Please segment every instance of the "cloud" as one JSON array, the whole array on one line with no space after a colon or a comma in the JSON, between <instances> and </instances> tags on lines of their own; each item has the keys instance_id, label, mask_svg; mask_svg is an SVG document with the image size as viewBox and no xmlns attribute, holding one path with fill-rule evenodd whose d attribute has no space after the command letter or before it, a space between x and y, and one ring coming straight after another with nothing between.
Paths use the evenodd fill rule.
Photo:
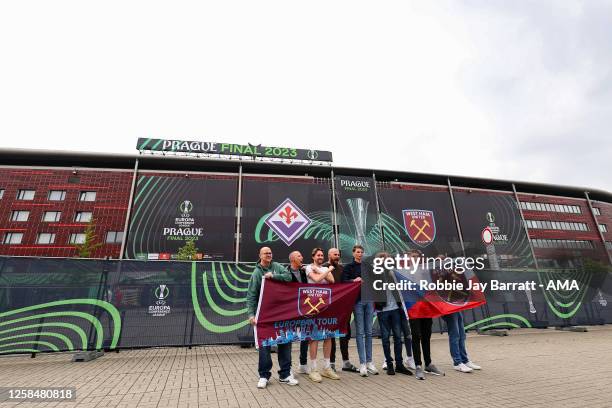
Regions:
<instances>
[{"instance_id":1,"label":"cloud","mask_svg":"<svg viewBox=\"0 0 612 408\"><path fill-rule=\"evenodd\" d=\"M0 110L4 116L0 126L4 146L132 153L138 136L286 146L332 150L337 165L535 181L612 189L612 145L607 134L611 124L612 88L612 7L610 2L490 2L312 2L307 5L279 1L224 3L182 2L170 6L148 2L107 2L104 7L73 1L50 4L42 1L35 4L3 3L0 7L0 52L5 62L0 67Z\"/></svg>"}]
</instances>

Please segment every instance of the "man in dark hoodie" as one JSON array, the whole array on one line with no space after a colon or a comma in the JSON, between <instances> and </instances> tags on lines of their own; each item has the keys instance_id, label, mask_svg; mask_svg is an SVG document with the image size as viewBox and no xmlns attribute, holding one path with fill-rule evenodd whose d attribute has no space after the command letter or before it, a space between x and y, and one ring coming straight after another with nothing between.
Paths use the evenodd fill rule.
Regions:
<instances>
[{"instance_id":1,"label":"man in dark hoodie","mask_svg":"<svg viewBox=\"0 0 612 408\"><path fill-rule=\"evenodd\" d=\"M262 247L259 253L259 260L250 279L246 299L248 316L251 325L256 325L256 320L255 316L263 279L271 279L288 282L292 282L292 275L280 264L272 261L272 250L268 247ZM279 344L277 348L278 362L280 367L279 374L279 382L283 384L292 385L297 385L298 382L291 373L291 343ZM272 363L270 346L259 347L259 362L258 366L259 376L257 387L262 389L266 387L271 376Z\"/></svg>"}]
</instances>

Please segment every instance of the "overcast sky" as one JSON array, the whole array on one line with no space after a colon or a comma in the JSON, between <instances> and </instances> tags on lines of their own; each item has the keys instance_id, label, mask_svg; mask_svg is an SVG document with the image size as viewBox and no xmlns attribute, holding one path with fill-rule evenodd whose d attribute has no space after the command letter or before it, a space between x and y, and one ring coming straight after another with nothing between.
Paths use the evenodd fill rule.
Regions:
<instances>
[{"instance_id":1,"label":"overcast sky","mask_svg":"<svg viewBox=\"0 0 612 408\"><path fill-rule=\"evenodd\" d=\"M337 165L535 181L584 186L612 191L612 1L419 1L192 1L72 1L7 1L0 3L0 146L10 147L134 153L138 137L245 143L332 150Z\"/></svg>"}]
</instances>

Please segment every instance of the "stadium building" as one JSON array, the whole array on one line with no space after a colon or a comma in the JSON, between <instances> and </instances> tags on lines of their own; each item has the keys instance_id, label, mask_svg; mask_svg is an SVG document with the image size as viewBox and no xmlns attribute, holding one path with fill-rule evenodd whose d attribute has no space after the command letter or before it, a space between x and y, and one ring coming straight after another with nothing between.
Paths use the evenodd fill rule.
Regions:
<instances>
[{"instance_id":1,"label":"stadium building","mask_svg":"<svg viewBox=\"0 0 612 408\"><path fill-rule=\"evenodd\" d=\"M73 257L77 255L76 245L84 243L86 227L91 223L94 228L97 245L91 256L95 258L164 260L175 258L179 247L194 239L200 260L249 261L256 259L258 246L268 243L280 257L296 246L306 254L315 244L327 247L337 243L345 252L360 236L372 250L383 247L397 251L412 247L428 252L458 253L481 247L481 240L500 238L496 247L500 261L513 263L532 254L544 267L566 266L575 257L585 257L610 262L612 257L612 194L606 191L535 183L378 170L353 169L303 163L284 163L244 159L222 160L189 156L140 154L133 155L31 150L3 150L0 154L0 256ZM282 225L282 215L278 220L264 218L274 209L287 210L283 216L306 215L308 224L294 235L274 228L275 224ZM195 208L179 208L184 201Z\"/></svg>"},{"instance_id":2,"label":"stadium building","mask_svg":"<svg viewBox=\"0 0 612 408\"><path fill-rule=\"evenodd\" d=\"M562 326L612 323L612 278L612 196L609 192L536 183L392 171L332 167L330 152L221 144L144 139L137 144L141 153L132 155L31 150L2 150L0 156L0 324L11 326L0 339L0 354L44 351L254 342L245 307L248 282L261 246L271 247L275 261L287 263L289 252L299 249L308 263L312 248L339 247L343 262L351 262L351 248L359 242L368 257L383 249L395 255L419 251L426 257L483 258L485 267L477 273L481 282L534 282L536 290L486 291L486 304L464 312L466 329L486 330L504 328ZM73 343L42 345L36 338L14 342L13 330L25 332L17 336L37 336L42 327L52 326ZM453 307L471 302L470 292L440 290L430 295ZM440 319L434 320L435 331L444 329ZM559 282L569 286L546 290ZM169 151L154 152L167 145Z\"/></svg>"}]
</instances>

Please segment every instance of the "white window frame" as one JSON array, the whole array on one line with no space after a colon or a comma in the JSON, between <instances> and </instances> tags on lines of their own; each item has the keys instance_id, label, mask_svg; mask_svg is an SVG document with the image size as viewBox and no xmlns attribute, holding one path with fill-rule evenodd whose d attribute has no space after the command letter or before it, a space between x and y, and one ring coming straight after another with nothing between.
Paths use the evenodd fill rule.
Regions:
<instances>
[{"instance_id":1,"label":"white window frame","mask_svg":"<svg viewBox=\"0 0 612 408\"><path fill-rule=\"evenodd\" d=\"M75 219L74 217L75 222L88 223L93 219L93 213L90 211L77 211L75 214ZM86 220L84 220L82 219L84 214L89 214L89 218Z\"/></svg>"},{"instance_id":2,"label":"white window frame","mask_svg":"<svg viewBox=\"0 0 612 408\"><path fill-rule=\"evenodd\" d=\"M43 212L42 222L59 222L61 218L61 211L47 211ZM53 213L55 214L55 218L52 220L46 220L47 214L50 214Z\"/></svg>"},{"instance_id":3,"label":"white window frame","mask_svg":"<svg viewBox=\"0 0 612 408\"><path fill-rule=\"evenodd\" d=\"M24 201L30 201L34 200L36 191L35 190L25 189L19 189L17 193L17 200ZM32 193L31 198L26 198L26 193L28 193L30 192Z\"/></svg>"},{"instance_id":4,"label":"white window frame","mask_svg":"<svg viewBox=\"0 0 612 408\"><path fill-rule=\"evenodd\" d=\"M29 219L30 211L28 210L13 210L11 213L11 221L14 222L27 222ZM19 219L23 214L25 214L25 219Z\"/></svg>"},{"instance_id":5,"label":"white window frame","mask_svg":"<svg viewBox=\"0 0 612 408\"><path fill-rule=\"evenodd\" d=\"M38 233L36 243L39 244L54 244L55 242L56 237L56 233L52 233L44 232L39 234ZM47 239L43 241L41 239L42 237L46 237Z\"/></svg>"},{"instance_id":6,"label":"white window frame","mask_svg":"<svg viewBox=\"0 0 612 408\"><path fill-rule=\"evenodd\" d=\"M72 244L82 244L84 243L86 238L86 234L84 233L71 233L69 239L69 243ZM77 238L81 237L82 235L82 240Z\"/></svg>"},{"instance_id":7,"label":"white window frame","mask_svg":"<svg viewBox=\"0 0 612 408\"><path fill-rule=\"evenodd\" d=\"M50 190L48 193L48 200L51 201L63 201L65 200L66 192L65 190ZM53 198L51 197L52 193L60 193L60 197L59 199Z\"/></svg>"},{"instance_id":8,"label":"white window frame","mask_svg":"<svg viewBox=\"0 0 612 408\"><path fill-rule=\"evenodd\" d=\"M79 201L84 202L94 202L96 199L97 194L96 191L81 191L79 195Z\"/></svg>"},{"instance_id":9,"label":"white window frame","mask_svg":"<svg viewBox=\"0 0 612 408\"><path fill-rule=\"evenodd\" d=\"M6 232L4 235L2 243L8 245L18 245L22 243L24 234L20 232ZM20 239L16 240L13 239L17 237Z\"/></svg>"}]
</instances>

